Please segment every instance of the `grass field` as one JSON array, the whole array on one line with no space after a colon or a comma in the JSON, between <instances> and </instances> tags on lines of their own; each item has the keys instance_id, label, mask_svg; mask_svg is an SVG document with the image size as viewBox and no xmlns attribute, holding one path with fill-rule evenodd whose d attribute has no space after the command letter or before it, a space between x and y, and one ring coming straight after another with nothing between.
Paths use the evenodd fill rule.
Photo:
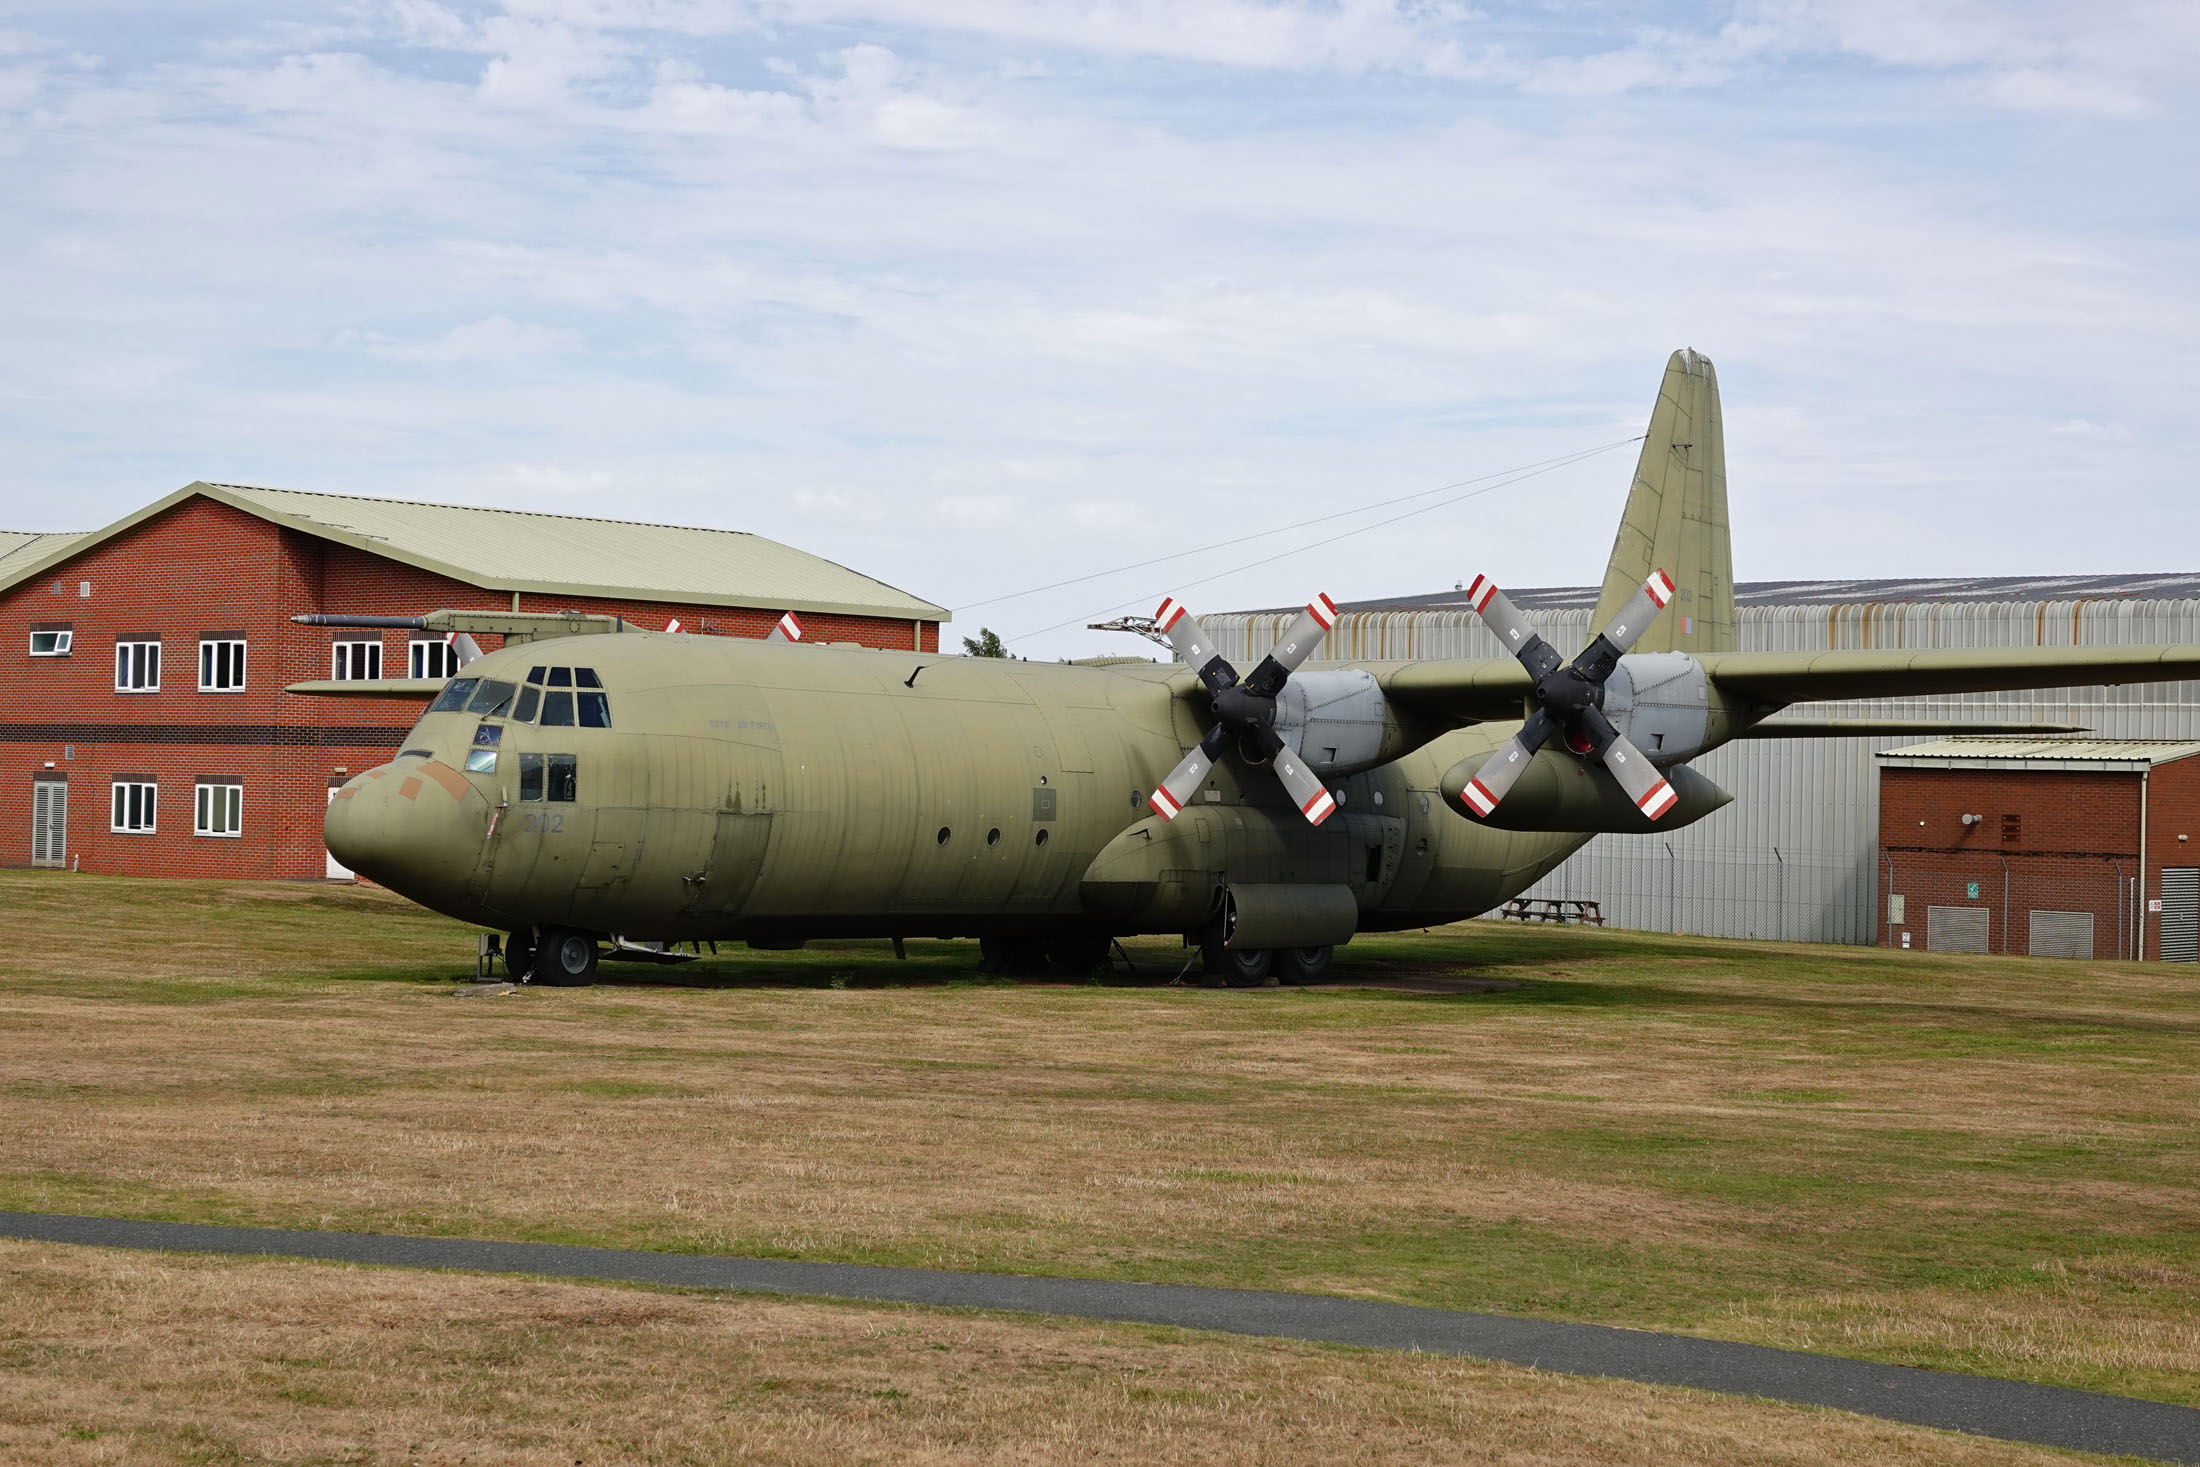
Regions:
<instances>
[{"instance_id":1,"label":"grass field","mask_svg":"<svg viewBox=\"0 0 2200 1467\"><path fill-rule=\"evenodd\" d=\"M1328 1467L1341 1461L1586 1467L1673 1462L1823 1467L1896 1461L1983 1467L2045 1467L2073 1456L1821 1411L1468 1362L1130 1327L788 1301L708 1299L642 1290L0 1243L0 1462L45 1464L370 1463L520 1467L644 1463L1241 1463L1272 1467Z\"/></svg>"},{"instance_id":2,"label":"grass field","mask_svg":"<svg viewBox=\"0 0 2200 1467\"><path fill-rule=\"evenodd\" d=\"M1300 1289L1661 1328L2200 1403L2200 975L2169 967L1932 956L1476 924L1354 942L1331 989L1237 991L1161 986L1183 955L1164 943L1136 948L1151 981L1056 985L974 982L968 945L914 941L900 964L884 944L725 956L677 970L627 969L596 989L453 999L472 962L469 932L369 888L134 881L6 871L0 893L12 940L0 961L0 1206L210 1221L373 1229Z\"/></svg>"}]
</instances>

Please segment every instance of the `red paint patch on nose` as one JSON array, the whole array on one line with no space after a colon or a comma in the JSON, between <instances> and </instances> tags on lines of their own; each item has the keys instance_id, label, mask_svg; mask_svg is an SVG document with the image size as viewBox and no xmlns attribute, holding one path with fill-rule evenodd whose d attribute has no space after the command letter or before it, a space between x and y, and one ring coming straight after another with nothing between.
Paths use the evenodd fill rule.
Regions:
<instances>
[{"instance_id":1,"label":"red paint patch on nose","mask_svg":"<svg viewBox=\"0 0 2200 1467\"><path fill-rule=\"evenodd\" d=\"M414 777L407 777L401 784L399 790L400 796L408 800L414 800L423 787L422 781Z\"/></svg>"},{"instance_id":2,"label":"red paint patch on nose","mask_svg":"<svg viewBox=\"0 0 2200 1467\"><path fill-rule=\"evenodd\" d=\"M420 767L419 774L433 780L441 786L455 799L463 800L471 791L471 786L458 771L445 764L431 760Z\"/></svg>"}]
</instances>

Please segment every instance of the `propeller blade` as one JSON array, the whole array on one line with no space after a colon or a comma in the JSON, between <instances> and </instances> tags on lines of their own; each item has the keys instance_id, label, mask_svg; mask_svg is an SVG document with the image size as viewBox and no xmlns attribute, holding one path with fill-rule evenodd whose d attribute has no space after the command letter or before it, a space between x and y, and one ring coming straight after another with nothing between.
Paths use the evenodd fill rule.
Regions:
<instances>
[{"instance_id":1,"label":"propeller blade","mask_svg":"<svg viewBox=\"0 0 2200 1467\"><path fill-rule=\"evenodd\" d=\"M1269 726L1258 727L1259 741L1267 753L1274 773L1311 824L1318 826L1336 811L1336 803L1323 781L1307 767L1296 752Z\"/></svg>"},{"instance_id":2,"label":"propeller blade","mask_svg":"<svg viewBox=\"0 0 2200 1467\"><path fill-rule=\"evenodd\" d=\"M788 610L764 640L779 642L800 642L803 635L802 626L794 612Z\"/></svg>"},{"instance_id":3,"label":"propeller blade","mask_svg":"<svg viewBox=\"0 0 2200 1467\"><path fill-rule=\"evenodd\" d=\"M470 634L461 632L452 634L448 639L458 666L462 668L481 656L481 650L478 644Z\"/></svg>"},{"instance_id":4,"label":"propeller blade","mask_svg":"<svg viewBox=\"0 0 2200 1467\"><path fill-rule=\"evenodd\" d=\"M1538 684L1563 661L1556 651L1531 629L1518 610L1489 577L1478 574L1467 590L1470 604L1501 644L1518 658Z\"/></svg>"},{"instance_id":5,"label":"propeller blade","mask_svg":"<svg viewBox=\"0 0 2200 1467\"><path fill-rule=\"evenodd\" d=\"M1318 593L1287 630L1276 646L1256 668L1246 685L1261 696L1274 697L1295 670L1307 660L1337 619L1337 607L1326 594Z\"/></svg>"},{"instance_id":6,"label":"propeller blade","mask_svg":"<svg viewBox=\"0 0 2200 1467\"><path fill-rule=\"evenodd\" d=\"M1668 783L1646 757L1613 726L1600 709L1592 708L1584 710L1582 722L1594 746L1594 753L1648 819L1656 821L1676 804L1678 798Z\"/></svg>"},{"instance_id":7,"label":"propeller blade","mask_svg":"<svg viewBox=\"0 0 2200 1467\"><path fill-rule=\"evenodd\" d=\"M1166 820L1173 820L1193 797L1231 736L1229 730L1219 722L1210 728L1199 744L1170 772L1149 798L1150 807Z\"/></svg>"},{"instance_id":8,"label":"propeller blade","mask_svg":"<svg viewBox=\"0 0 2200 1467\"><path fill-rule=\"evenodd\" d=\"M1154 619L1158 629L1168 636L1180 660L1195 670L1212 693L1237 684L1238 678L1234 668L1220 658L1198 620L1176 598L1168 597L1159 606Z\"/></svg>"},{"instance_id":9,"label":"propeller blade","mask_svg":"<svg viewBox=\"0 0 2200 1467\"><path fill-rule=\"evenodd\" d=\"M1462 799L1477 816L1487 818L1516 783L1535 753L1557 730L1558 724L1546 711L1538 709L1529 717L1515 736L1493 754L1462 792Z\"/></svg>"},{"instance_id":10,"label":"propeller blade","mask_svg":"<svg viewBox=\"0 0 2200 1467\"><path fill-rule=\"evenodd\" d=\"M1609 678L1620 657L1624 656L1673 597L1675 586L1663 570L1655 570L1619 610L1611 622L1574 661L1573 668L1589 680L1600 685Z\"/></svg>"}]
</instances>

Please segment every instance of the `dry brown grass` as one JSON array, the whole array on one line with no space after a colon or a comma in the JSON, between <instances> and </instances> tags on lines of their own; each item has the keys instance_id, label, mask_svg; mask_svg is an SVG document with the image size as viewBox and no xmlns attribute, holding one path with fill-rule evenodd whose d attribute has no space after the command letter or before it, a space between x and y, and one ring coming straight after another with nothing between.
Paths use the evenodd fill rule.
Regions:
<instances>
[{"instance_id":1,"label":"dry brown grass","mask_svg":"<svg viewBox=\"0 0 2200 1467\"><path fill-rule=\"evenodd\" d=\"M51 1464L310 1462L358 1464L782 1463L1296 1463L1743 1464L1948 1463L1977 1467L2073 1460L2064 1454L1817 1411L1476 1363L1147 1329L800 1302L706 1298L603 1287L0 1243L0 1459Z\"/></svg>"},{"instance_id":2,"label":"dry brown grass","mask_svg":"<svg viewBox=\"0 0 2200 1467\"><path fill-rule=\"evenodd\" d=\"M4 875L15 943L0 961L0 1205L31 1209L548 1240L1305 1289L1667 1328L2200 1402L2200 992L2182 972L1473 927L1353 944L1348 973L1470 974L1504 986L1455 994L944 984L970 960L952 944L915 944L905 966L877 948L728 957L689 982L453 1000L469 941L461 930L372 892Z\"/></svg>"}]
</instances>

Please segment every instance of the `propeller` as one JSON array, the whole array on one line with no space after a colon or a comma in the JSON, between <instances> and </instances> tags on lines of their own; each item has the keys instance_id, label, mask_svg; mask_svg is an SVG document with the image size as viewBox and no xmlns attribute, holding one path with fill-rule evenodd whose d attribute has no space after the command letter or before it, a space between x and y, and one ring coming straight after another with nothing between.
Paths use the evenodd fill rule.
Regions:
<instances>
[{"instance_id":1,"label":"propeller","mask_svg":"<svg viewBox=\"0 0 2200 1467\"><path fill-rule=\"evenodd\" d=\"M1563 734L1571 751L1602 763L1648 818L1655 821L1677 803L1677 796L1647 758L1619 732L1602 710L1605 686L1622 657L1672 598L1675 586L1662 569L1654 571L1609 624L1571 664L1563 664L1558 652L1530 628L1515 606L1486 576L1476 576L1467 598L1486 626L1510 649L1531 675L1536 707L1517 734L1491 757L1461 794L1473 814L1486 819L1519 779L1533 755L1555 734Z\"/></svg>"},{"instance_id":2,"label":"propeller","mask_svg":"<svg viewBox=\"0 0 2200 1467\"><path fill-rule=\"evenodd\" d=\"M778 642L799 642L803 635L803 630L800 622L793 611L787 611L779 620L772 631L764 640Z\"/></svg>"},{"instance_id":3,"label":"propeller","mask_svg":"<svg viewBox=\"0 0 2200 1467\"><path fill-rule=\"evenodd\" d=\"M461 669L482 655L478 644L472 636L463 632L456 632L449 635L445 640L451 648L456 665Z\"/></svg>"},{"instance_id":4,"label":"propeller","mask_svg":"<svg viewBox=\"0 0 2200 1467\"><path fill-rule=\"evenodd\" d=\"M1165 819L1174 820L1234 738L1248 763L1268 762L1310 824L1320 825L1337 807L1322 780L1312 772L1274 729L1277 696L1293 672L1307 659L1337 618L1336 606L1326 595L1317 594L1248 678L1242 680L1232 665L1215 653L1197 619L1173 597L1164 600L1154 618L1183 661L1194 669L1209 693L1216 720L1200 742L1154 791L1148 803Z\"/></svg>"}]
</instances>

